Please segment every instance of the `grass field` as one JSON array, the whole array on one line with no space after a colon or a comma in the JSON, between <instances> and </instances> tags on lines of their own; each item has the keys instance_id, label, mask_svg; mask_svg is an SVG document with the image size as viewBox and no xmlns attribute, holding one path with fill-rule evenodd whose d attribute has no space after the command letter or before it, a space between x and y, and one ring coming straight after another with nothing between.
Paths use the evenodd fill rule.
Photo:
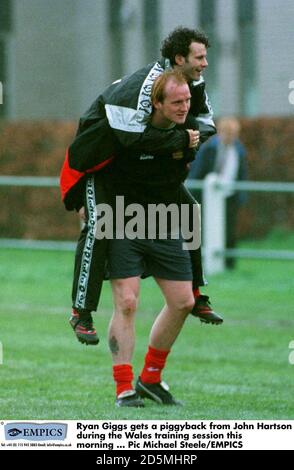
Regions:
<instances>
[{"instance_id":1,"label":"grass field","mask_svg":"<svg viewBox=\"0 0 294 470\"><path fill-rule=\"evenodd\" d=\"M110 356L107 343L107 330L112 308L112 302L109 284L105 283L100 310L94 317L101 341L97 347L86 347L77 342L68 324L73 253L10 250L0 250L1 305L0 310L0 340L3 346L3 363L0 367L0 419L242 419L294 419L293 387L294 367L289 361L289 342L294 339L294 291L293 286L294 268L291 262L242 260L235 271L211 277L204 291L212 297L214 308L225 316L225 323L221 326L203 325L190 316L170 355L164 377L171 387L173 394L184 402L184 407L162 407L148 400L144 409L117 409L114 405L114 386L112 381ZM135 374L140 372L147 345L150 327L163 302L153 279L142 281L141 302L137 317L137 338L134 366ZM294 236L276 232L270 241L257 243L259 247L294 248ZM246 244L254 248L254 243Z\"/></svg>"}]
</instances>

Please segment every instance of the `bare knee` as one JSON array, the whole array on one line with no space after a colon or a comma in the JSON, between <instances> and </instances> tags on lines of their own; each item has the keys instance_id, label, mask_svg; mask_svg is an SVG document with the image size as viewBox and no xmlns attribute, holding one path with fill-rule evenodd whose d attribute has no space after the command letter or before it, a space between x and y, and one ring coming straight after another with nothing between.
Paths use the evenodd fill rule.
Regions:
<instances>
[{"instance_id":1,"label":"bare knee","mask_svg":"<svg viewBox=\"0 0 294 470\"><path fill-rule=\"evenodd\" d=\"M132 315L136 312L137 306L137 297L132 293L127 293L125 294L120 296L120 297L117 302L117 306L120 312L125 315Z\"/></svg>"},{"instance_id":2,"label":"bare knee","mask_svg":"<svg viewBox=\"0 0 294 470\"><path fill-rule=\"evenodd\" d=\"M115 308L116 312L124 315L131 316L136 312L138 300L136 293L131 289L117 289L114 294Z\"/></svg>"},{"instance_id":3,"label":"bare knee","mask_svg":"<svg viewBox=\"0 0 294 470\"><path fill-rule=\"evenodd\" d=\"M116 313L119 313L124 315L131 316L136 312L138 302L139 290L139 280L135 278L134 279L112 280L112 286L115 308Z\"/></svg>"},{"instance_id":4,"label":"bare knee","mask_svg":"<svg viewBox=\"0 0 294 470\"><path fill-rule=\"evenodd\" d=\"M180 314L185 315L189 314L193 308L195 303L195 300L193 295L191 294L192 295L185 296L181 298L177 299L175 306L176 309Z\"/></svg>"}]
</instances>

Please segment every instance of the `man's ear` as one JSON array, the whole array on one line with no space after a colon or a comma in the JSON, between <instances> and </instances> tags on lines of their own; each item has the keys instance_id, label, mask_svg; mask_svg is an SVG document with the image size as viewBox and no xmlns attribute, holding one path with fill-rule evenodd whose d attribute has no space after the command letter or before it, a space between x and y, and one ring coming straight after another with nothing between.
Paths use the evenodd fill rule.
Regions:
<instances>
[{"instance_id":1,"label":"man's ear","mask_svg":"<svg viewBox=\"0 0 294 470\"><path fill-rule=\"evenodd\" d=\"M154 101L153 104L153 108L157 110L160 109L160 108L162 104L160 101Z\"/></svg>"},{"instance_id":2,"label":"man's ear","mask_svg":"<svg viewBox=\"0 0 294 470\"><path fill-rule=\"evenodd\" d=\"M182 66L183 64L184 66L185 61L185 57L179 54L176 54L175 57L175 61L176 65Z\"/></svg>"}]
</instances>

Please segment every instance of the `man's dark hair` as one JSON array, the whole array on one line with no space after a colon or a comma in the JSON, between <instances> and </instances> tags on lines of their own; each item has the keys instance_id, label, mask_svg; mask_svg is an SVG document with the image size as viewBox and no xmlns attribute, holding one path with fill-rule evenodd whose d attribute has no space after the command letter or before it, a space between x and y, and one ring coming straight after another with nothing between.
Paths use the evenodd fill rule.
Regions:
<instances>
[{"instance_id":1,"label":"man's dark hair","mask_svg":"<svg viewBox=\"0 0 294 470\"><path fill-rule=\"evenodd\" d=\"M169 35L162 43L161 52L163 57L168 58L170 61L172 66L175 65L175 56L178 54L187 57L190 51L189 47L192 42L197 42L203 44L208 48L210 46L208 38L205 33L204 33L199 30L194 30L182 27L179 27L172 31Z\"/></svg>"}]
</instances>

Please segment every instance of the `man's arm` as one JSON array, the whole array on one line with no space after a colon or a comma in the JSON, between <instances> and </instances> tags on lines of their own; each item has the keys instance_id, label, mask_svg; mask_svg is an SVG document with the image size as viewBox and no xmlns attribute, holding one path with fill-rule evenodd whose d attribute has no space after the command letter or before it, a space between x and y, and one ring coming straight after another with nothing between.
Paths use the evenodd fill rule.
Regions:
<instances>
[{"instance_id":1,"label":"man's arm","mask_svg":"<svg viewBox=\"0 0 294 470\"><path fill-rule=\"evenodd\" d=\"M118 144L108 123L107 118L102 119L93 119L91 123L87 121L87 125L80 125L77 135L69 147L68 156L69 164L72 169L83 172L87 171L104 162L115 155L118 148Z\"/></svg>"},{"instance_id":2,"label":"man's arm","mask_svg":"<svg viewBox=\"0 0 294 470\"><path fill-rule=\"evenodd\" d=\"M192 83L190 88L192 96L191 103L191 109L190 111L194 116L198 124L200 133L200 144L204 143L207 139L216 133L216 127L213 118L213 112L211 104L205 89L205 84L204 80L201 80L200 83Z\"/></svg>"},{"instance_id":3,"label":"man's arm","mask_svg":"<svg viewBox=\"0 0 294 470\"><path fill-rule=\"evenodd\" d=\"M213 114L212 107L211 107L209 99L205 91L204 90L205 95L204 96L204 100L203 105L196 119L199 124L200 138L200 143L204 143L208 138L215 134L216 134L216 128L215 124L213 120Z\"/></svg>"},{"instance_id":4,"label":"man's arm","mask_svg":"<svg viewBox=\"0 0 294 470\"><path fill-rule=\"evenodd\" d=\"M149 123L145 123L141 121L140 112L134 109L116 105L105 104L105 109L109 124L112 129L115 136L119 142L123 147L128 149L132 152L150 153L160 155L166 155L176 151L188 149L194 136L185 130L180 130L175 128L167 130L163 130L155 128Z\"/></svg>"}]
</instances>

